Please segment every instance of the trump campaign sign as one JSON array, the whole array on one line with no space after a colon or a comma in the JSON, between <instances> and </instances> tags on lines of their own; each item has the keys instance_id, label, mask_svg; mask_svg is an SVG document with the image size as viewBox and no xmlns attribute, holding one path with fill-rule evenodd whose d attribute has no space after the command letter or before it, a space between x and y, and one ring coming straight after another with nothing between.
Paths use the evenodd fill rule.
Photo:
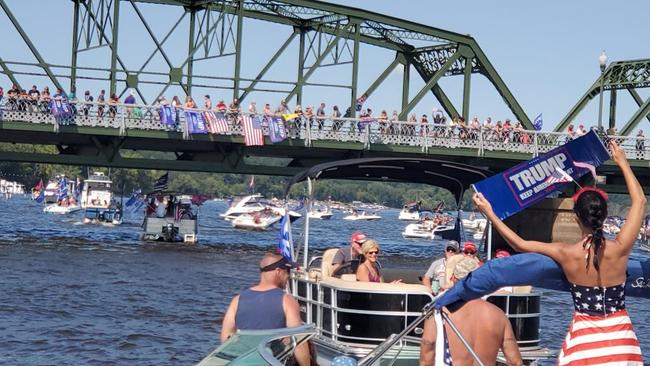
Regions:
<instances>
[{"instance_id":1,"label":"trump campaign sign","mask_svg":"<svg viewBox=\"0 0 650 366\"><path fill-rule=\"evenodd\" d=\"M483 194L492 205L494 212L500 219L504 219L539 201L550 194L564 187L571 180L565 179L556 179L557 172L563 172L571 178L576 179L590 172L590 167L593 169L609 159L609 154L596 132L592 131L584 135L533 159L519 164L498 175L488 178L473 185L474 190Z\"/></svg>"}]
</instances>

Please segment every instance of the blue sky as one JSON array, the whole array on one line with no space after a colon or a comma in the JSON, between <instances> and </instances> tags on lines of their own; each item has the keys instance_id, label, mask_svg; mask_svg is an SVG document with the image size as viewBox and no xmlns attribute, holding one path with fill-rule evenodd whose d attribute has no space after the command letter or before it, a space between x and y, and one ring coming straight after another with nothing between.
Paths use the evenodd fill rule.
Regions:
<instances>
[{"instance_id":1,"label":"blue sky","mask_svg":"<svg viewBox=\"0 0 650 366\"><path fill-rule=\"evenodd\" d=\"M358 7L473 36L531 119L543 112L546 131L555 125L579 99L599 75L598 56L605 49L610 61L650 57L646 39L648 29L643 17L634 14L648 14L650 2L637 0L626 1L624 6L604 1L474 1L440 2L420 0L398 1L382 0L338 1L329 2ZM48 62L54 64L70 64L72 2L66 1L6 0L7 4ZM289 34L291 29L246 20L244 27L243 76L253 77ZM122 2L120 52L129 69L137 69L153 49L153 44L143 28L136 20L133 9L127 2ZM472 83L471 115L477 115L481 120L489 115L496 119L509 118L513 116L483 76L475 76ZM362 45L359 88L364 90L392 59L394 54ZM6 61L34 61L4 13L0 13L0 31L4 36L0 57ZM366 104L376 111L386 109L389 113L400 106L401 94L399 90L402 70L396 70ZM177 19L179 9L174 7L140 5L141 10L160 39ZM316 105L321 101L342 106L349 104L349 92L341 89L306 88L302 104ZM268 78L276 80L295 80L296 68L295 56L288 55L269 71ZM168 52L174 63L182 62L186 52L187 32L185 26L168 40ZM339 67L319 71L313 75L311 82L349 83L350 68ZM231 74L232 58L198 63L194 73L208 75ZM108 52L105 48L86 52L79 57L79 66L108 66ZM622 127L636 108L628 94L619 92L617 126ZM459 110L462 80L458 78L445 78L441 83ZM598 104L595 99L578 118L578 123L596 124ZM415 109L418 114L428 113L439 104L429 93ZM79 94L87 88L93 93L108 86L104 81L78 81ZM256 100L258 105L267 101L276 106L281 94L253 93L249 100ZM21 75L20 80L25 85L50 83L41 78ZM213 99L231 99L231 91L210 91ZM163 72L166 66L160 56L155 56L150 65ZM196 99L208 91L199 87L192 92ZM415 81L410 89L413 96L423 84ZM182 94L178 88L171 88L164 95ZM0 85L8 86L9 80L0 74ZM143 88L146 94L158 93L154 88ZM642 91L640 96L647 98L650 94ZM209 80L212 85L224 82ZM607 97L604 115L607 120Z\"/></svg>"}]
</instances>

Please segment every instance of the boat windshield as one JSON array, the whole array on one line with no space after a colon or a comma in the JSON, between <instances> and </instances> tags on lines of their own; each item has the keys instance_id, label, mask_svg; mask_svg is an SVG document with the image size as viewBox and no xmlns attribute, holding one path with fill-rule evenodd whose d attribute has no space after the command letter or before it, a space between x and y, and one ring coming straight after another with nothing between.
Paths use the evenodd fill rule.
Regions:
<instances>
[{"instance_id":1,"label":"boat windshield","mask_svg":"<svg viewBox=\"0 0 650 366\"><path fill-rule=\"evenodd\" d=\"M111 184L110 182L87 182L88 188L94 190L110 190Z\"/></svg>"},{"instance_id":2,"label":"boat windshield","mask_svg":"<svg viewBox=\"0 0 650 366\"><path fill-rule=\"evenodd\" d=\"M232 365L238 366L259 365L284 365L287 360L292 356L297 346L305 342L316 334L313 325L305 325L300 327L259 331L240 331L200 362L197 366L203 366Z\"/></svg>"}]
</instances>

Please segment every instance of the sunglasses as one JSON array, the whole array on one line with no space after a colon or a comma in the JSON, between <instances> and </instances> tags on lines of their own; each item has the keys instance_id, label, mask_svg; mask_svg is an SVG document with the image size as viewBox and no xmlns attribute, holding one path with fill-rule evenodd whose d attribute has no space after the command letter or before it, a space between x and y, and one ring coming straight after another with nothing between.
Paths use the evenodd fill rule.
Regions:
<instances>
[{"instance_id":1,"label":"sunglasses","mask_svg":"<svg viewBox=\"0 0 650 366\"><path fill-rule=\"evenodd\" d=\"M475 251L463 251L464 254L475 254Z\"/></svg>"},{"instance_id":2,"label":"sunglasses","mask_svg":"<svg viewBox=\"0 0 650 366\"><path fill-rule=\"evenodd\" d=\"M379 254L379 251L377 250L375 251L370 251L366 254L371 255L375 255Z\"/></svg>"},{"instance_id":3,"label":"sunglasses","mask_svg":"<svg viewBox=\"0 0 650 366\"><path fill-rule=\"evenodd\" d=\"M449 252L455 253L458 251L454 248L447 248L446 251Z\"/></svg>"}]
</instances>

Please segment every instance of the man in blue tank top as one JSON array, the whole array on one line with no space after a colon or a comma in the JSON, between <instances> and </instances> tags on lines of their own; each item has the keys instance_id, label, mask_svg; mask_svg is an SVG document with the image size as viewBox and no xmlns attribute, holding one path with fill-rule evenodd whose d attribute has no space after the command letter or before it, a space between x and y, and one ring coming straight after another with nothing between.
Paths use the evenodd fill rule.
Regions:
<instances>
[{"instance_id":1,"label":"man in blue tank top","mask_svg":"<svg viewBox=\"0 0 650 366\"><path fill-rule=\"evenodd\" d=\"M267 253L260 262L260 281L257 285L243 291L233 298L224 317L220 338L223 343L239 329L244 330L274 329L296 327L302 325L299 306L298 302L289 294L285 293L284 289L288 283L290 269L294 267L293 263L280 255L272 253ZM296 359L301 366L310 364L309 346L306 342L297 347L295 354Z\"/></svg>"}]
</instances>

